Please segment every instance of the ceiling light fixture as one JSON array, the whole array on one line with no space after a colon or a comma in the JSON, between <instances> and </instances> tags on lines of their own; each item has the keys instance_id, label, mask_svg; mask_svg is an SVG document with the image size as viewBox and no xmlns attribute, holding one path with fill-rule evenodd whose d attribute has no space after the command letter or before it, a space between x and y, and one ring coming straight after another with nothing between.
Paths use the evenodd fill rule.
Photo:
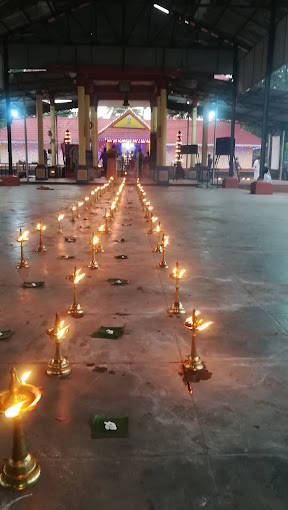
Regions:
<instances>
[{"instance_id":1,"label":"ceiling light fixture","mask_svg":"<svg viewBox=\"0 0 288 510\"><path fill-rule=\"evenodd\" d=\"M161 6L157 4L153 4L154 8L155 8L166 14L169 14L169 10L164 7Z\"/></svg>"}]
</instances>

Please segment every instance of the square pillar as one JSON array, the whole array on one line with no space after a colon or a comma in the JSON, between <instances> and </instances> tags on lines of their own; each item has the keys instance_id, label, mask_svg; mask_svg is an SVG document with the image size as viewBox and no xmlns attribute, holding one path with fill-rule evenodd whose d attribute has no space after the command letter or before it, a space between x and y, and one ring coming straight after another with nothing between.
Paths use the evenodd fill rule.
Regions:
<instances>
[{"instance_id":1,"label":"square pillar","mask_svg":"<svg viewBox=\"0 0 288 510\"><path fill-rule=\"evenodd\" d=\"M167 133L167 93L166 88L162 88L161 91L161 133L160 152L160 156L159 160L161 166L166 166L166 155Z\"/></svg>"},{"instance_id":2,"label":"square pillar","mask_svg":"<svg viewBox=\"0 0 288 510\"><path fill-rule=\"evenodd\" d=\"M37 122L37 127L38 149L38 164L36 168L36 180L47 180L47 171L45 166L44 153L44 147L43 124L43 106L42 102L43 98L42 92L36 92L36 100Z\"/></svg>"},{"instance_id":3,"label":"square pillar","mask_svg":"<svg viewBox=\"0 0 288 510\"><path fill-rule=\"evenodd\" d=\"M207 165L208 145L208 135L209 115L209 98L204 99L203 108L203 122L202 143L202 157L201 161L202 167L206 167Z\"/></svg>"},{"instance_id":4,"label":"square pillar","mask_svg":"<svg viewBox=\"0 0 288 510\"><path fill-rule=\"evenodd\" d=\"M76 182L83 183L88 182L88 172L86 164L85 149L85 90L83 85L78 85L77 89L78 95L78 127L79 149L79 156L78 167L76 173Z\"/></svg>"}]
</instances>

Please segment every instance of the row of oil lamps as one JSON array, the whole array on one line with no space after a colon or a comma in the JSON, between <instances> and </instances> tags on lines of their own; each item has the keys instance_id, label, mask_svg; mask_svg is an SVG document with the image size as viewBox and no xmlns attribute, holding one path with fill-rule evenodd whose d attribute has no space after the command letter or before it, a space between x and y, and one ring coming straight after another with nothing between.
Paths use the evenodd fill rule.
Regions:
<instances>
[{"instance_id":1,"label":"row of oil lamps","mask_svg":"<svg viewBox=\"0 0 288 510\"><path fill-rule=\"evenodd\" d=\"M14 424L12 454L3 466L0 476L0 486L18 491L28 487L35 483L40 477L40 466L37 458L27 451L22 424L22 415L35 407L41 397L41 389L26 382L31 372L27 372L19 379L14 366L11 371L11 377L9 387L4 390L0 391L0 412L4 413L7 418L13 418ZM47 375L67 376L71 371L71 365L68 359L61 354L61 339L65 337L69 330L69 326L65 326L57 313L53 328L47 329L47 334L55 343L55 354L48 364ZM104 224L98 227L98 236L92 235L90 242L92 249L92 257L87 267L97 269L98 265L95 259L95 251L102 252L101 234L110 233L109 223L114 217L120 201L126 178L124 178L115 196L110 205L110 210L105 209ZM73 274L67 277L73 284L73 302L68 311L71 316L78 318L83 316L83 312L77 300L77 283L86 275L75 267ZM110 189L114 181L112 177L108 183L91 191L91 204L99 199L102 194ZM21 244L21 260L17 267L22 268L29 267L24 257L23 248L23 243L28 240L28 230L22 234L20 229L20 235L16 240ZM79 208L84 205L87 210L90 197L85 197L84 201L71 208L73 222L80 217ZM43 244L42 233L47 227L40 222L36 227L40 234L40 241L36 251L40 252L46 250ZM62 233L60 221L64 218L64 214L58 214L58 234Z\"/></svg>"},{"instance_id":2,"label":"row of oil lamps","mask_svg":"<svg viewBox=\"0 0 288 510\"><path fill-rule=\"evenodd\" d=\"M108 183L98 187L91 191L90 196L86 196L83 201L79 201L76 205L71 207L71 221L74 222L81 217L79 211L84 204L84 210L88 211L88 206L90 203L91 208L95 205L104 192L109 190L113 184L114 179L111 177ZM105 225L99 225L98 232L109 233L108 220L111 220L114 216L121 192L118 190L115 197L110 206L110 211L105 210ZM24 256L23 242L24 243L29 240L28 236L29 230L22 232L22 228L16 241L20 244L21 250L21 259L16 268L27 268L30 266ZM39 231L39 244L36 249L36 252L42 252L46 251L45 245L43 243L43 233L47 227L41 222L36 226L36 230ZM58 227L57 234L62 234L61 222L64 218L66 216L60 212L57 216Z\"/></svg>"},{"instance_id":3,"label":"row of oil lamps","mask_svg":"<svg viewBox=\"0 0 288 510\"><path fill-rule=\"evenodd\" d=\"M153 229L153 225L159 218L153 215L153 207L146 197L146 193L138 178L137 180L137 190L140 201L145 212L144 219L149 223L150 221L150 227L147 233L150 234L157 233L157 244L153 251L157 253L162 253L162 257L158 267L163 268L169 268L165 259L165 248L167 247L169 240L169 236L166 236L159 220L155 229ZM203 370L204 365L197 353L196 344L196 332L203 330L210 326L213 322L209 321L204 323L199 317L200 312L195 309L194 308L191 317L187 318L184 324L192 333L191 352L184 364L185 368L195 372ZM169 314L176 314L185 313L185 309L179 299L179 281L186 276L186 270L179 268L178 262L176 262L176 266L169 275L170 278L174 279L176 284L175 297L174 301L168 311Z\"/></svg>"}]
</instances>

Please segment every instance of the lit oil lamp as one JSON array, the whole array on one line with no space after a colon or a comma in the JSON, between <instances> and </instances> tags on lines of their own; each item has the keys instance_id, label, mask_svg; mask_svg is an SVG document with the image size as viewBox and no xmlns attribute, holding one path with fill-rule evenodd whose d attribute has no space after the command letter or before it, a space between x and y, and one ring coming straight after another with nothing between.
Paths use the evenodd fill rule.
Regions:
<instances>
[{"instance_id":1,"label":"lit oil lamp","mask_svg":"<svg viewBox=\"0 0 288 510\"><path fill-rule=\"evenodd\" d=\"M93 190L90 192L91 198L91 207L93 207L96 203L95 190Z\"/></svg>"},{"instance_id":2,"label":"lit oil lamp","mask_svg":"<svg viewBox=\"0 0 288 510\"><path fill-rule=\"evenodd\" d=\"M28 268L29 266L28 262L25 260L24 256L23 243L30 239L27 236L29 232L30 231L24 231L24 234L20 228L20 233L18 238L16 239L15 240L20 243L21 247L21 259L17 265L17 268Z\"/></svg>"},{"instance_id":3,"label":"lit oil lamp","mask_svg":"<svg viewBox=\"0 0 288 510\"><path fill-rule=\"evenodd\" d=\"M179 280L186 276L185 271L185 269L179 270L178 262L176 262L176 266L173 270L173 272L169 274L169 278L175 279L176 285L175 300L168 311L170 313L174 314L185 313L185 310L183 306L179 300Z\"/></svg>"},{"instance_id":4,"label":"lit oil lamp","mask_svg":"<svg viewBox=\"0 0 288 510\"><path fill-rule=\"evenodd\" d=\"M153 229L153 223L157 221L158 219L158 217L151 216L150 221L150 228L148 232L146 233L150 234L153 234L154 230Z\"/></svg>"},{"instance_id":5,"label":"lit oil lamp","mask_svg":"<svg viewBox=\"0 0 288 510\"><path fill-rule=\"evenodd\" d=\"M88 265L89 268L92 269L98 269L99 267L97 262L95 258L95 249L99 242L99 240L98 236L94 235L94 233L93 233L90 241L89 242L92 248L92 256L91 260Z\"/></svg>"},{"instance_id":6,"label":"lit oil lamp","mask_svg":"<svg viewBox=\"0 0 288 510\"><path fill-rule=\"evenodd\" d=\"M151 219L152 215L153 217L152 210L153 212L153 207L151 206L149 206L148 209L147 217L146 222L148 223Z\"/></svg>"},{"instance_id":7,"label":"lit oil lamp","mask_svg":"<svg viewBox=\"0 0 288 510\"><path fill-rule=\"evenodd\" d=\"M110 213L106 211L108 210L106 209L105 208L105 213L104 217L105 221L105 227L103 231L103 233L105 233L106 234L111 232L111 231L108 225L108 221L110 218Z\"/></svg>"},{"instance_id":8,"label":"lit oil lamp","mask_svg":"<svg viewBox=\"0 0 288 510\"><path fill-rule=\"evenodd\" d=\"M103 234L105 229L105 225L103 224L101 225L99 221L98 230L98 237L97 252L104 252L104 249L102 247L102 234Z\"/></svg>"},{"instance_id":9,"label":"lit oil lamp","mask_svg":"<svg viewBox=\"0 0 288 510\"><path fill-rule=\"evenodd\" d=\"M169 240L169 236L165 236L163 231L162 237L162 241L160 244L160 249L162 252L162 258L160 264L159 262L159 267L164 268L168 268L168 266L165 260L165 249L168 244Z\"/></svg>"},{"instance_id":10,"label":"lit oil lamp","mask_svg":"<svg viewBox=\"0 0 288 510\"><path fill-rule=\"evenodd\" d=\"M46 230L46 226L42 224L42 221L39 221L41 222L37 225L36 230L40 231L39 232L39 244L37 248L36 249L37 252L42 252L47 250L43 244L42 236L42 232Z\"/></svg>"},{"instance_id":11,"label":"lit oil lamp","mask_svg":"<svg viewBox=\"0 0 288 510\"><path fill-rule=\"evenodd\" d=\"M67 358L63 357L61 351L61 340L66 336L69 331L69 326L64 326L64 321L60 321L59 313L56 313L56 319L55 317L54 327L47 330L46 332L50 339L55 342L55 353L54 357L49 361L48 366L46 373L49 375L53 375L65 377L69 375L72 369L70 363Z\"/></svg>"},{"instance_id":12,"label":"lit oil lamp","mask_svg":"<svg viewBox=\"0 0 288 510\"><path fill-rule=\"evenodd\" d=\"M79 209L79 208L83 206L83 202L81 201L79 201L77 205L77 211L76 218L78 219L80 218Z\"/></svg>"},{"instance_id":13,"label":"lit oil lamp","mask_svg":"<svg viewBox=\"0 0 288 510\"><path fill-rule=\"evenodd\" d=\"M149 206L150 202L148 202L146 198L142 200L143 211L145 211L144 219L146 219L146 207L147 201Z\"/></svg>"},{"instance_id":14,"label":"lit oil lamp","mask_svg":"<svg viewBox=\"0 0 288 510\"><path fill-rule=\"evenodd\" d=\"M64 216L64 214L59 214L57 218L58 222L58 234L61 234L63 232L61 228L61 220L63 220Z\"/></svg>"},{"instance_id":15,"label":"lit oil lamp","mask_svg":"<svg viewBox=\"0 0 288 510\"><path fill-rule=\"evenodd\" d=\"M116 205L115 201L113 201L110 207L110 212L111 218L112 220L115 216L115 213Z\"/></svg>"},{"instance_id":16,"label":"lit oil lamp","mask_svg":"<svg viewBox=\"0 0 288 510\"><path fill-rule=\"evenodd\" d=\"M156 248L153 249L153 252L160 253L161 251L161 232L163 232L163 229L161 227L161 223L159 222L155 230L158 236L157 239L157 244Z\"/></svg>"},{"instance_id":17,"label":"lit oil lamp","mask_svg":"<svg viewBox=\"0 0 288 510\"><path fill-rule=\"evenodd\" d=\"M26 372L19 380L17 376L16 369L12 367L9 388L0 391L0 412L4 414L8 418L13 419L14 425L12 456L5 462L0 475L0 483L2 487L19 491L31 486L39 479L41 470L38 460L31 454L27 452L22 423L22 415L27 412L33 410L41 397L41 392L39 388L33 385L25 383L31 372Z\"/></svg>"},{"instance_id":18,"label":"lit oil lamp","mask_svg":"<svg viewBox=\"0 0 288 510\"><path fill-rule=\"evenodd\" d=\"M77 211L76 205L75 207L74 205L71 209L72 214L71 221L74 222L75 222L75 211Z\"/></svg>"},{"instance_id":19,"label":"lit oil lamp","mask_svg":"<svg viewBox=\"0 0 288 510\"><path fill-rule=\"evenodd\" d=\"M84 210L88 210L88 202L90 198L87 196L85 198L85 206Z\"/></svg>"},{"instance_id":20,"label":"lit oil lamp","mask_svg":"<svg viewBox=\"0 0 288 510\"><path fill-rule=\"evenodd\" d=\"M146 219L146 221L149 221L149 208L151 204L149 203L151 202L146 202L145 207L145 212L144 219Z\"/></svg>"},{"instance_id":21,"label":"lit oil lamp","mask_svg":"<svg viewBox=\"0 0 288 510\"><path fill-rule=\"evenodd\" d=\"M194 371L194 372L202 370L204 366L200 358L197 354L196 345L196 332L203 330L210 326L210 325L214 323L210 321L203 324L203 320L196 318L199 316L200 312L194 309L191 317L187 318L184 325L192 331L192 335L191 354L188 358L184 363L185 368L188 368Z\"/></svg>"},{"instance_id":22,"label":"lit oil lamp","mask_svg":"<svg viewBox=\"0 0 288 510\"><path fill-rule=\"evenodd\" d=\"M73 282L73 301L72 305L70 305L68 312L71 316L75 318L80 318L84 316L83 311L79 303L77 303L77 285L80 280L85 277L85 273L80 274L81 268L77 270L75 266L73 274L66 277L66 279L67 279Z\"/></svg>"}]
</instances>

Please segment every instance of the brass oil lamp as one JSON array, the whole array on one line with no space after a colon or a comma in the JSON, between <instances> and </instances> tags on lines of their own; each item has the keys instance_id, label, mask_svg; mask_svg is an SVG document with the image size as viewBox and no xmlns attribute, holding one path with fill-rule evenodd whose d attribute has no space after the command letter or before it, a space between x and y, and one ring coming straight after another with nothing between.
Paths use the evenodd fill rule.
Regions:
<instances>
[{"instance_id":1,"label":"brass oil lamp","mask_svg":"<svg viewBox=\"0 0 288 510\"><path fill-rule=\"evenodd\" d=\"M33 385L25 383L31 372L27 372L18 380L16 369L13 367L10 373L11 377L9 387L0 392L0 412L4 414L7 418L13 419L14 428L12 454L5 463L0 474L0 483L2 487L18 491L22 490L36 483L40 476L40 466L37 458L27 452L22 423L22 415L27 412L33 410L41 397L41 392L39 388Z\"/></svg>"},{"instance_id":2,"label":"brass oil lamp","mask_svg":"<svg viewBox=\"0 0 288 510\"><path fill-rule=\"evenodd\" d=\"M210 326L210 325L214 323L210 321L203 324L203 320L196 318L199 316L200 312L194 309L191 317L187 318L184 324L186 327L192 331L191 353L187 360L184 363L185 368L191 369L194 372L202 370L204 366L200 358L197 353L196 346L196 332L203 330Z\"/></svg>"},{"instance_id":3,"label":"brass oil lamp","mask_svg":"<svg viewBox=\"0 0 288 510\"><path fill-rule=\"evenodd\" d=\"M153 249L153 252L160 253L161 251L161 234L163 231L162 227L161 229L161 225L160 220L155 230L157 234L157 244L156 248Z\"/></svg>"},{"instance_id":4,"label":"brass oil lamp","mask_svg":"<svg viewBox=\"0 0 288 510\"><path fill-rule=\"evenodd\" d=\"M73 302L71 306L69 307L68 314L75 318L82 318L84 314L82 309L80 305L77 301L77 285L80 280L85 277L85 273L80 274L81 268L77 270L75 266L73 274L66 277L69 280L73 282Z\"/></svg>"},{"instance_id":5,"label":"brass oil lamp","mask_svg":"<svg viewBox=\"0 0 288 510\"><path fill-rule=\"evenodd\" d=\"M77 211L76 218L78 219L80 218L79 209L79 208L83 206L83 202L81 201L80 200L77 204Z\"/></svg>"},{"instance_id":6,"label":"brass oil lamp","mask_svg":"<svg viewBox=\"0 0 288 510\"><path fill-rule=\"evenodd\" d=\"M36 249L37 252L43 252L47 250L43 244L43 236L42 232L46 230L46 226L42 224L42 221L40 221L40 223L36 226L36 230L40 231L39 232L39 244L37 248Z\"/></svg>"},{"instance_id":7,"label":"brass oil lamp","mask_svg":"<svg viewBox=\"0 0 288 510\"><path fill-rule=\"evenodd\" d=\"M164 231L162 235L162 240L160 244L160 248L162 253L162 258L159 264L159 267L162 268L168 268L167 261L166 263L165 256L165 249L167 246L169 242L169 236L165 236Z\"/></svg>"},{"instance_id":8,"label":"brass oil lamp","mask_svg":"<svg viewBox=\"0 0 288 510\"><path fill-rule=\"evenodd\" d=\"M145 212L144 219L147 219L145 220L149 219L149 213L148 209L150 205L150 201L146 201L145 204L144 209L145 207Z\"/></svg>"},{"instance_id":9,"label":"brass oil lamp","mask_svg":"<svg viewBox=\"0 0 288 510\"><path fill-rule=\"evenodd\" d=\"M153 217L152 210L153 212L153 207L150 205L148 208L148 210L146 222L149 223L149 220L150 222L152 215Z\"/></svg>"},{"instance_id":10,"label":"brass oil lamp","mask_svg":"<svg viewBox=\"0 0 288 510\"><path fill-rule=\"evenodd\" d=\"M153 229L153 223L157 221L158 219L158 217L155 217L151 215L150 222L150 228L148 232L146 233L149 234L153 234L154 230Z\"/></svg>"},{"instance_id":11,"label":"brass oil lamp","mask_svg":"<svg viewBox=\"0 0 288 510\"><path fill-rule=\"evenodd\" d=\"M88 202L90 198L87 196L85 198L85 206L84 210L88 210Z\"/></svg>"},{"instance_id":12,"label":"brass oil lamp","mask_svg":"<svg viewBox=\"0 0 288 510\"><path fill-rule=\"evenodd\" d=\"M88 265L89 268L92 269L98 269L99 267L97 262L95 258L95 249L99 242L99 240L98 236L94 235L94 233L93 233L90 241L89 242L92 248L92 255L91 260Z\"/></svg>"},{"instance_id":13,"label":"brass oil lamp","mask_svg":"<svg viewBox=\"0 0 288 510\"><path fill-rule=\"evenodd\" d=\"M71 211L72 213L71 222L75 222L75 211L77 211L77 210L76 206L72 206Z\"/></svg>"},{"instance_id":14,"label":"brass oil lamp","mask_svg":"<svg viewBox=\"0 0 288 510\"><path fill-rule=\"evenodd\" d=\"M64 214L59 214L57 218L58 222L58 234L61 234L63 232L61 228L61 220L63 220L64 216Z\"/></svg>"},{"instance_id":15,"label":"brass oil lamp","mask_svg":"<svg viewBox=\"0 0 288 510\"><path fill-rule=\"evenodd\" d=\"M105 221L105 226L103 232L103 233L107 234L111 232L111 231L108 225L108 221L110 218L110 214L111 213L107 212L107 209L105 209L105 213L104 217Z\"/></svg>"},{"instance_id":16,"label":"brass oil lamp","mask_svg":"<svg viewBox=\"0 0 288 510\"><path fill-rule=\"evenodd\" d=\"M71 373L72 368L70 363L68 359L62 356L61 349L61 343L62 339L66 336L69 331L69 326L64 326L64 321L60 321L59 313L56 313L56 319L55 317L54 327L47 330L46 332L50 339L55 342L55 353L54 357L49 361L48 366L46 372L49 376L53 375L65 377Z\"/></svg>"},{"instance_id":17,"label":"brass oil lamp","mask_svg":"<svg viewBox=\"0 0 288 510\"><path fill-rule=\"evenodd\" d=\"M175 279L176 284L175 297L174 303L173 303L168 311L170 313L174 314L185 313L185 310L183 306L179 300L179 280L180 280L184 277L186 277L185 270L185 269L180 270L179 267L178 262L176 262L176 266L173 270L173 272L169 274L169 278Z\"/></svg>"},{"instance_id":18,"label":"brass oil lamp","mask_svg":"<svg viewBox=\"0 0 288 510\"><path fill-rule=\"evenodd\" d=\"M24 256L23 243L30 239L26 236L29 234L29 231L24 231L23 234L21 228L20 230L19 237L15 239L19 244L20 242L21 250L21 259L17 265L17 268L28 268L29 266L28 262L25 260Z\"/></svg>"}]
</instances>

